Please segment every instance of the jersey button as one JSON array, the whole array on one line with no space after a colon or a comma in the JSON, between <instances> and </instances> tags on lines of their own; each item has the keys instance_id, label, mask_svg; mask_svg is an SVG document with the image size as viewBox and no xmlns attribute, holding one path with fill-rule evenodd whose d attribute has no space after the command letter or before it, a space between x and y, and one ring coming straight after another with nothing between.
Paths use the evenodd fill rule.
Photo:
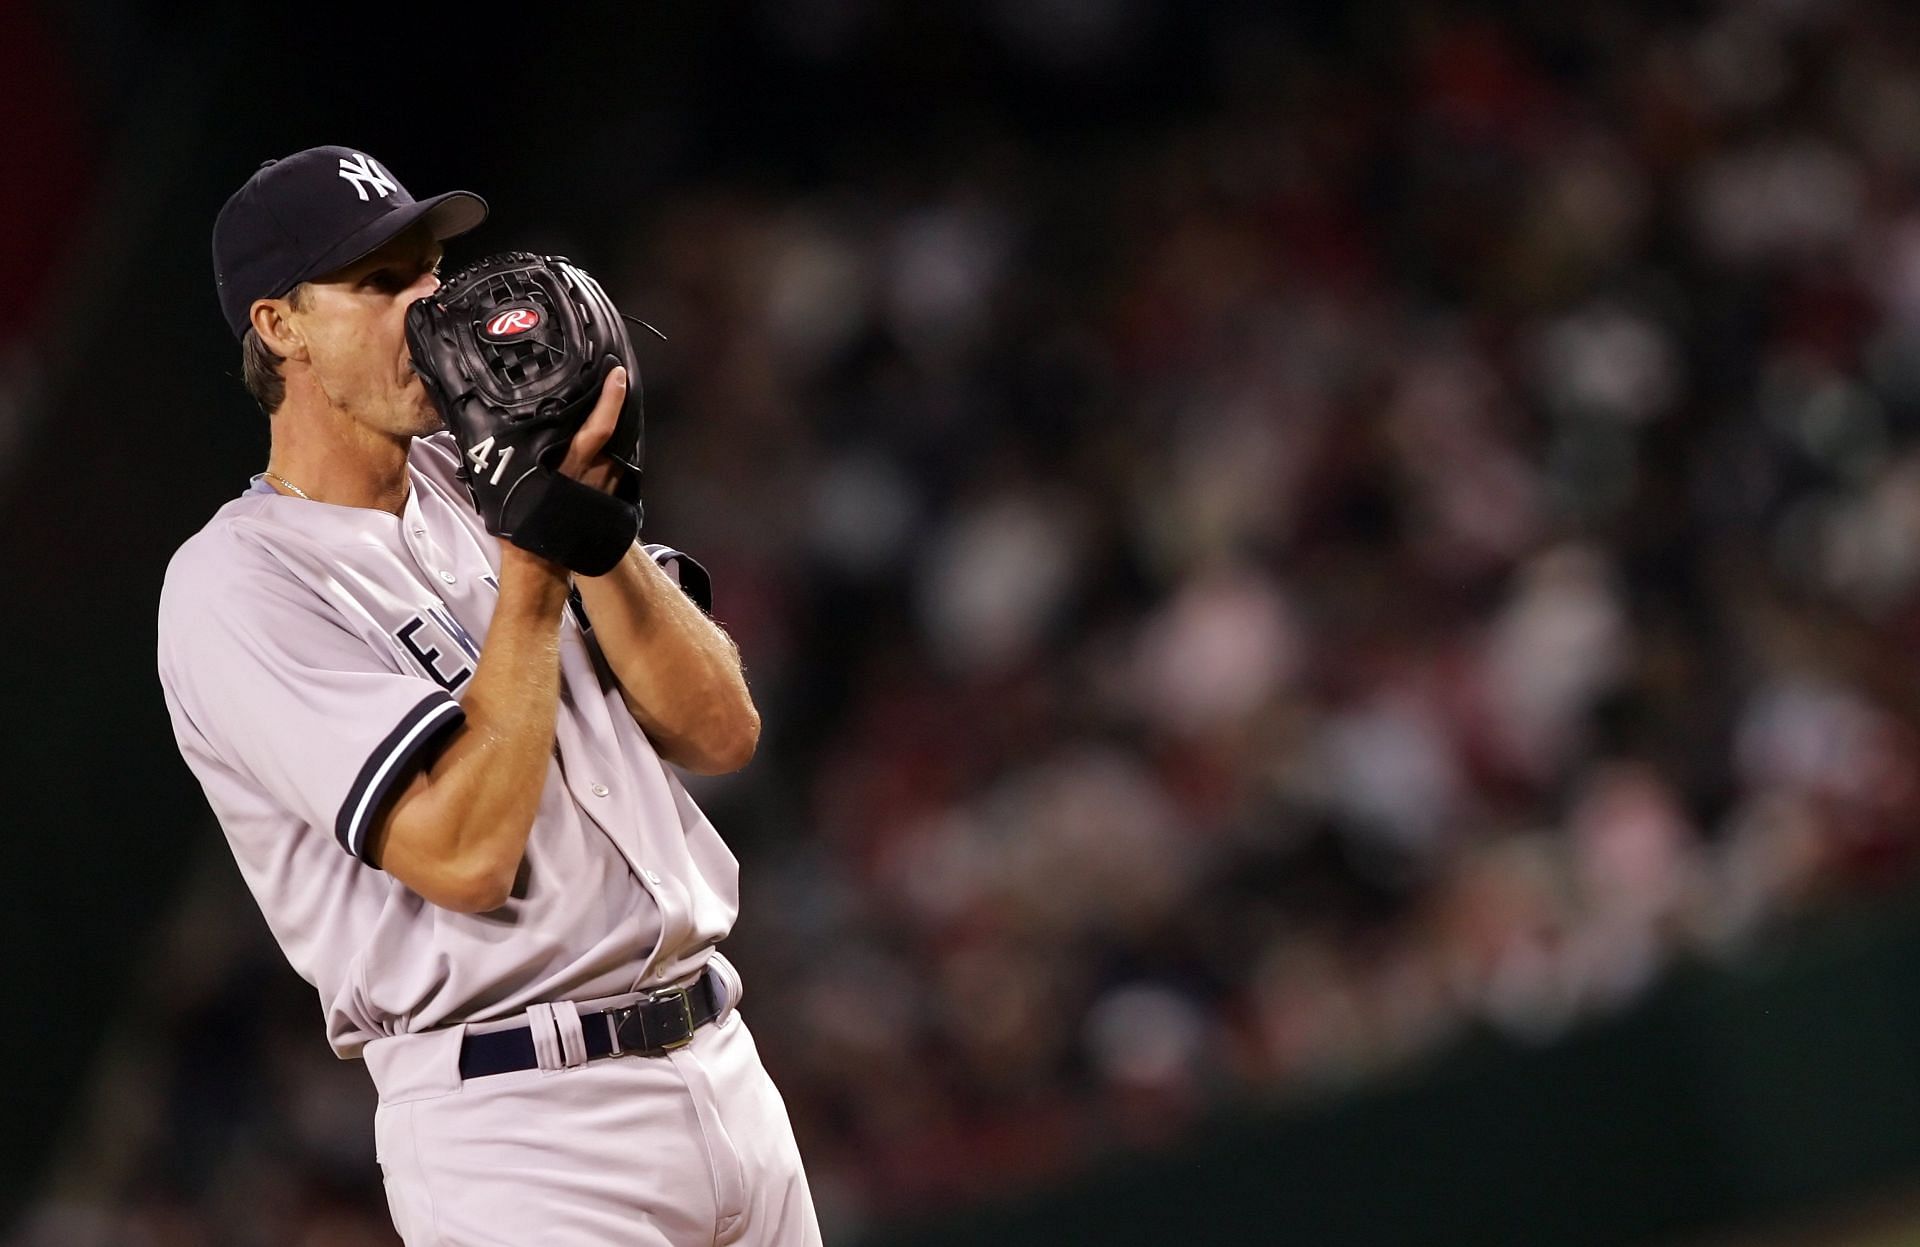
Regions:
<instances>
[{"instance_id":1,"label":"jersey button","mask_svg":"<svg viewBox=\"0 0 1920 1247\"><path fill-rule=\"evenodd\" d=\"M660 875L651 869L645 871L645 876L652 884L659 885L662 881Z\"/></svg>"},{"instance_id":2,"label":"jersey button","mask_svg":"<svg viewBox=\"0 0 1920 1247\"><path fill-rule=\"evenodd\" d=\"M439 574L440 578L446 583L450 585L455 583L456 579L455 575L449 571L442 570Z\"/></svg>"},{"instance_id":3,"label":"jersey button","mask_svg":"<svg viewBox=\"0 0 1920 1247\"><path fill-rule=\"evenodd\" d=\"M596 783L591 786L592 793L597 797L605 797L609 795L609 790L604 784Z\"/></svg>"}]
</instances>

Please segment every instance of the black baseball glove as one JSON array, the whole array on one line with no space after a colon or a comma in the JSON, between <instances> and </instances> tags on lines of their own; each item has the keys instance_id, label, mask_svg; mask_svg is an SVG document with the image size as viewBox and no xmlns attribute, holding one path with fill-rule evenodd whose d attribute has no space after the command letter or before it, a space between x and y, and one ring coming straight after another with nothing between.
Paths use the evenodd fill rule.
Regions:
<instances>
[{"instance_id":1,"label":"black baseball glove","mask_svg":"<svg viewBox=\"0 0 1920 1247\"><path fill-rule=\"evenodd\" d=\"M600 575L613 568L638 536L643 410L640 375L622 317L596 280L563 257L511 252L484 258L451 275L436 293L411 304L404 325L413 368L462 451L461 477L490 532L583 574ZM558 471L572 439L598 401L605 378L615 365L627 368L627 398L605 453L623 467L612 495L563 476Z\"/></svg>"}]
</instances>

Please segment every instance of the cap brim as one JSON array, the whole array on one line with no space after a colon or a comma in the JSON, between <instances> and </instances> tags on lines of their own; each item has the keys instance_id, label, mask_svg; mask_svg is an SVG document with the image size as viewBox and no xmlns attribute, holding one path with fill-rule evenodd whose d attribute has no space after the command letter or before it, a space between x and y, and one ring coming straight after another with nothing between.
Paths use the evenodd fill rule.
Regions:
<instances>
[{"instance_id":1,"label":"cap brim","mask_svg":"<svg viewBox=\"0 0 1920 1247\"><path fill-rule=\"evenodd\" d=\"M481 197L470 192L456 190L420 200L385 216L342 240L324 253L288 283L288 291L304 282L323 277L362 259L423 219L436 240L445 240L468 232L483 222L488 214L487 204Z\"/></svg>"},{"instance_id":2,"label":"cap brim","mask_svg":"<svg viewBox=\"0 0 1920 1247\"><path fill-rule=\"evenodd\" d=\"M427 209L425 216L436 239L443 241L468 232L484 222L488 214L488 205L481 197L471 192L456 190L432 197L423 202Z\"/></svg>"}]
</instances>

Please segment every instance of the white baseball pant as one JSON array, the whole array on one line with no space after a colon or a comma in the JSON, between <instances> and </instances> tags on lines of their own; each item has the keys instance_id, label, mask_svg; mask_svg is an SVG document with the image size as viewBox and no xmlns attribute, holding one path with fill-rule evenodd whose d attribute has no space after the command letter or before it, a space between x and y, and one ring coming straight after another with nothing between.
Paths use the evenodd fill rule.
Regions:
<instances>
[{"instance_id":1,"label":"white baseball pant","mask_svg":"<svg viewBox=\"0 0 1920 1247\"><path fill-rule=\"evenodd\" d=\"M407 1247L693 1247L817 1247L822 1238L784 1102L763 1067L745 1021L730 1007L683 1048L661 1056L616 1056L565 1066L568 1054L581 1052L578 1010L559 1004L551 1007L559 1042L540 1046L541 1068L462 1080L457 1070L462 1027L373 1041L364 1054L380 1095L374 1130L393 1219Z\"/></svg>"}]
</instances>

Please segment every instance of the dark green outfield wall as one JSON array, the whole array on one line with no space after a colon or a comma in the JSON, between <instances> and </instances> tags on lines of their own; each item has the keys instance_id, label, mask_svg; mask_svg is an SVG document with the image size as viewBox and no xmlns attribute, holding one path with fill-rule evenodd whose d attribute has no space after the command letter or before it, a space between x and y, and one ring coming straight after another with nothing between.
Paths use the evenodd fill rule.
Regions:
<instances>
[{"instance_id":1,"label":"dark green outfield wall","mask_svg":"<svg viewBox=\"0 0 1920 1247\"><path fill-rule=\"evenodd\" d=\"M1185 1151L1111 1167L1067 1189L1020 1205L870 1236L865 1247L1055 1246L1069 1242L1124 1247L1272 1242L1318 1247L1523 1244L1529 1247L1594 1247L1641 1242L1704 1228L1754 1223L1920 1175L1920 895L1907 895L1815 925L1737 971L1681 971L1641 1007L1548 1048L1529 1051L1481 1040L1456 1051L1411 1082L1303 1112L1219 1120Z\"/></svg>"}]
</instances>

